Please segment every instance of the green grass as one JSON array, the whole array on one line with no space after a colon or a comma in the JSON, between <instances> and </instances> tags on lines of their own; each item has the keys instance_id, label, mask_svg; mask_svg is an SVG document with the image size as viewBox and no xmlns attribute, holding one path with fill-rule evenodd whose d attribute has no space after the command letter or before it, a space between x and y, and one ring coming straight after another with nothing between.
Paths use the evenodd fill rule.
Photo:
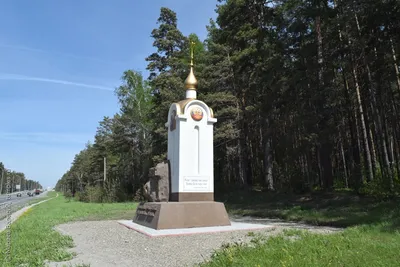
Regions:
<instances>
[{"instance_id":1,"label":"green grass","mask_svg":"<svg viewBox=\"0 0 400 267\"><path fill-rule=\"evenodd\" d=\"M102 204L86 203L82 203L74 201L67 201L62 195L56 198L36 206L20 217L11 227L11 250L12 260L10 264L6 265L6 250L7 238L6 231L0 234L0 266L18 266L23 264L27 264L31 267L38 266L43 267L45 260L54 261L63 261L72 259L73 255L65 250L74 246L73 241L70 237L64 236L53 230L54 226L71 221L86 220L119 219L132 218L137 204L133 203Z\"/></svg>"},{"instance_id":2,"label":"green grass","mask_svg":"<svg viewBox=\"0 0 400 267\"><path fill-rule=\"evenodd\" d=\"M58 192L53 191L49 191L45 197L38 196L40 197L34 199L30 201L29 201L27 205L30 205L35 204L42 201L55 197L56 197L57 193Z\"/></svg>"},{"instance_id":3,"label":"green grass","mask_svg":"<svg viewBox=\"0 0 400 267\"><path fill-rule=\"evenodd\" d=\"M302 221L318 225L342 226L347 228L339 233L324 235L296 230L285 231L280 235L267 239L260 236L255 237L252 246L238 244L228 245L215 252L211 260L200 265L204 267L222 266L294 266L298 267L321 266L399 266L400 258L400 201L378 201L368 198L360 198L347 193L335 193L326 195L318 194L297 196L276 194L272 195L259 192L233 193L224 196L230 214L282 218L287 220ZM251 203L247 202L251 199Z\"/></svg>"},{"instance_id":4,"label":"green grass","mask_svg":"<svg viewBox=\"0 0 400 267\"><path fill-rule=\"evenodd\" d=\"M226 245L215 252L211 260L202 264L201 267L224 266L305 266L397 266L400 261L400 206L399 200L379 201L369 198L361 198L345 192L326 194L291 195L279 194L270 194L254 192L234 192L218 197L217 201L224 201L230 214L240 216L245 215L280 218L287 220L302 221L317 225L323 225L347 227L344 231L335 234L319 235L303 231L291 230L267 239L256 234L251 245L234 244ZM74 246L73 241L70 237L61 235L52 229L56 225L70 221L82 220L131 219L136 207L135 203L102 204L84 203L69 201L61 196L35 207L17 221L12 227L12 263L8 266L18 266L27 262L31 266L43 266L44 261L66 261L74 256L65 250ZM0 263L5 261L6 232L0 233Z\"/></svg>"},{"instance_id":5,"label":"green grass","mask_svg":"<svg viewBox=\"0 0 400 267\"><path fill-rule=\"evenodd\" d=\"M49 199L56 196L57 194L56 192L52 191L53 192L49 192L45 197L34 198L34 199L29 201L26 203L21 203L13 204L11 209L11 213L13 213L25 207L33 204L38 203L47 199ZM7 212L4 208L0 214L0 220L2 220L6 218L7 216Z\"/></svg>"},{"instance_id":6,"label":"green grass","mask_svg":"<svg viewBox=\"0 0 400 267\"><path fill-rule=\"evenodd\" d=\"M301 221L309 224L339 227L344 227L385 222L389 222L388 228L398 229L400 226L400 200L393 200L381 201L371 198L364 198L356 196L349 192L320 193L297 195L281 194L270 194L254 191L240 192L234 191L219 197L218 200L224 202L228 211L231 215L276 218L282 219L288 221Z\"/></svg>"},{"instance_id":7,"label":"green grass","mask_svg":"<svg viewBox=\"0 0 400 267\"><path fill-rule=\"evenodd\" d=\"M338 234L324 235L311 234L310 232L292 230L286 231L281 235L264 240L261 238L254 238L254 247L243 245L235 245L227 246L214 254L211 261L200 265L203 267L214 267L236 266L240 267L269 266L291 266L295 267L324 266L380 266L384 267L395 266L399 266L400 258L400 233L382 232L379 227L371 227L365 226L348 229Z\"/></svg>"}]
</instances>

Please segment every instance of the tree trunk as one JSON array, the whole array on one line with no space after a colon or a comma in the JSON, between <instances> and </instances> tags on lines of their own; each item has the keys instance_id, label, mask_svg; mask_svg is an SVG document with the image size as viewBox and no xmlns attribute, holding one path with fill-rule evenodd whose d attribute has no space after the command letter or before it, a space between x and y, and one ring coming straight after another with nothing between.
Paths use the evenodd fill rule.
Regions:
<instances>
[{"instance_id":1,"label":"tree trunk","mask_svg":"<svg viewBox=\"0 0 400 267\"><path fill-rule=\"evenodd\" d=\"M353 120L353 106L351 98L347 79L345 74L346 72L344 67L340 66L341 71L343 80L345 101L345 105L347 113L347 119L349 126L350 135L351 141L351 154L352 156L350 177L354 177L356 190L358 190L364 179L363 178L361 170L360 152L360 148L358 135L357 118L355 115ZM338 34L341 46L340 49L341 60L344 62L345 58L343 50L344 44L340 27L340 23L337 24L338 30ZM335 9L337 4L334 0L334 7ZM339 11L337 14L337 18L339 21Z\"/></svg>"},{"instance_id":2,"label":"tree trunk","mask_svg":"<svg viewBox=\"0 0 400 267\"><path fill-rule=\"evenodd\" d=\"M396 76L396 82L397 88L399 91L400 93L400 80L399 67L398 69L396 54L395 49L394 47L392 38L389 38L391 47L391 51L392 55L394 69Z\"/></svg>"},{"instance_id":3,"label":"tree trunk","mask_svg":"<svg viewBox=\"0 0 400 267\"><path fill-rule=\"evenodd\" d=\"M342 134L340 137L340 152L342 160L344 176L344 184L345 188L347 188L349 187L348 180L348 170L347 165L346 158L344 150L344 139Z\"/></svg>"},{"instance_id":4,"label":"tree trunk","mask_svg":"<svg viewBox=\"0 0 400 267\"><path fill-rule=\"evenodd\" d=\"M266 125L264 141L265 142L264 147L264 176L265 174L264 180L267 187L269 191L273 191L275 190L272 170L273 172L272 165L272 150L271 143L272 145L270 124L268 119L266 119L265 127Z\"/></svg>"},{"instance_id":5,"label":"tree trunk","mask_svg":"<svg viewBox=\"0 0 400 267\"><path fill-rule=\"evenodd\" d=\"M330 139L327 133L328 125L328 118L322 101L319 107L323 117L320 121L319 128L319 137L320 143L319 150L320 148L319 156L321 161L321 165L324 184L323 187L326 189L331 190L333 187L332 162L331 157L332 149L332 145L329 139ZM315 19L316 28L317 44L318 71L318 85L319 91L318 93L321 100L325 102L327 98L323 92L324 88L324 76L323 78L324 70L323 46L323 41L321 27L321 18L318 14Z\"/></svg>"},{"instance_id":6,"label":"tree trunk","mask_svg":"<svg viewBox=\"0 0 400 267\"><path fill-rule=\"evenodd\" d=\"M372 163L370 150L368 140L367 130L365 121L363 108L360 91L360 87L358 82L358 78L356 68L353 64L352 69L352 71L355 84L356 94L360 120L362 133L363 135L363 140L365 153L367 168L367 178L368 182L373 180L373 176Z\"/></svg>"}]
</instances>

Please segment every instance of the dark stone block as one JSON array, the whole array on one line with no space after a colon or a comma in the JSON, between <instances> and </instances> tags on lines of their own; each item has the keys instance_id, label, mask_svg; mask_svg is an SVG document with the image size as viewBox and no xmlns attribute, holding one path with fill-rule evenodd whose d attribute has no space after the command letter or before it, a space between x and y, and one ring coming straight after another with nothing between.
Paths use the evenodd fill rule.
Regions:
<instances>
[{"instance_id":1,"label":"dark stone block","mask_svg":"<svg viewBox=\"0 0 400 267\"><path fill-rule=\"evenodd\" d=\"M163 162L158 164L154 167L149 170L149 180L144 186L144 190L146 199L150 202L167 202L169 199L170 182L169 175L169 166L168 162Z\"/></svg>"}]
</instances>

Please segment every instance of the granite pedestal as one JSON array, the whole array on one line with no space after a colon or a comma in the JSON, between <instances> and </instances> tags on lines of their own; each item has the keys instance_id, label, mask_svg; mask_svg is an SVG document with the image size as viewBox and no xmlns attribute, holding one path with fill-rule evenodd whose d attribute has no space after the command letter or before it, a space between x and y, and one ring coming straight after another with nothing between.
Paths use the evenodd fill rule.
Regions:
<instances>
[{"instance_id":1,"label":"granite pedestal","mask_svg":"<svg viewBox=\"0 0 400 267\"><path fill-rule=\"evenodd\" d=\"M156 230L201 227L224 226L230 226L231 223L223 203L211 201L193 201L189 202L150 202L142 203L138 206L133 222Z\"/></svg>"}]
</instances>

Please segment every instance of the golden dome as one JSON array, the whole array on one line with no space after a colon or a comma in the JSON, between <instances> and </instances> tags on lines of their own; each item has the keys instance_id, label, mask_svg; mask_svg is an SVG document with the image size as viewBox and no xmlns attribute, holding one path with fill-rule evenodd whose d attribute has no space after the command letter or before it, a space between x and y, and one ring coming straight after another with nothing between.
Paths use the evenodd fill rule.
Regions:
<instances>
[{"instance_id":1,"label":"golden dome","mask_svg":"<svg viewBox=\"0 0 400 267\"><path fill-rule=\"evenodd\" d=\"M191 64L190 71L190 72L184 83L186 91L187 90L196 90L197 88L198 82L194 74L193 69L193 64Z\"/></svg>"}]
</instances>

